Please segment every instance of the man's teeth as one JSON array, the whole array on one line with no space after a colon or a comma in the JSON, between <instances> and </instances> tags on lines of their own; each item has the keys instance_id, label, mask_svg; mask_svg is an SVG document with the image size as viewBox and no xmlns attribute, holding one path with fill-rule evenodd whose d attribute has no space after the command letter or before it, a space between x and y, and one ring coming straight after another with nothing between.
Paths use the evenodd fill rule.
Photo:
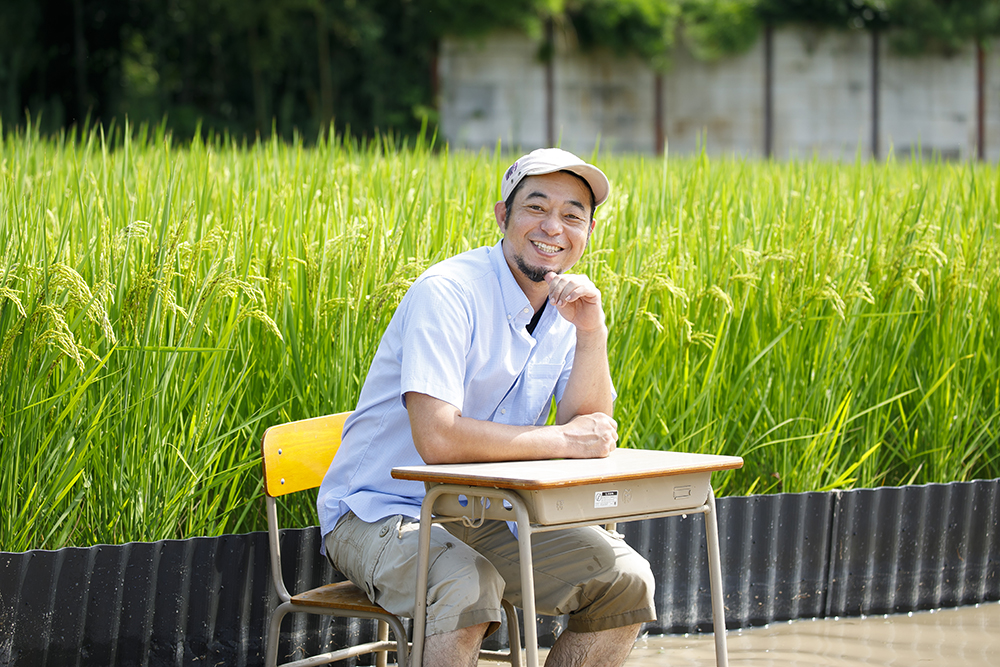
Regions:
<instances>
[{"instance_id":1,"label":"man's teeth","mask_svg":"<svg viewBox=\"0 0 1000 667\"><path fill-rule=\"evenodd\" d=\"M561 250L561 248L543 243L533 241L534 245L544 252L553 253L557 252Z\"/></svg>"}]
</instances>

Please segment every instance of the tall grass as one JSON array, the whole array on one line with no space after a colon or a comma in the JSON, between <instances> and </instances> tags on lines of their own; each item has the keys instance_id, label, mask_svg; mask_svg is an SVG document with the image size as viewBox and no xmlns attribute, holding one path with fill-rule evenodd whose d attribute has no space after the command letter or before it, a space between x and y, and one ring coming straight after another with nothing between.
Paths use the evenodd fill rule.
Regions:
<instances>
[{"instance_id":1,"label":"tall grass","mask_svg":"<svg viewBox=\"0 0 1000 667\"><path fill-rule=\"evenodd\" d=\"M126 128L107 137L100 129L45 140L32 130L6 136L0 145L0 458L0 546L4 551L257 530L262 524L257 442L268 424L352 408L378 340L406 286L431 262L500 238L491 216L502 170L513 156L496 151L454 153L419 139L402 148L390 138L366 142L330 137L307 149L297 142L238 145L217 136L178 147L160 129ZM720 493L795 491L991 477L1000 473L1000 374L997 369L1000 268L998 171L990 165L932 163L776 163L599 156L615 187L581 266L603 289L612 332L611 361L619 396L616 414L627 446L741 454L747 467L716 479ZM316 521L307 500L292 507L303 525Z\"/></svg>"},{"instance_id":2,"label":"tall grass","mask_svg":"<svg viewBox=\"0 0 1000 667\"><path fill-rule=\"evenodd\" d=\"M976 164L870 163L840 165L817 162L784 164L711 161L703 157L646 167L633 160L612 161L610 170L619 186L600 245L609 251L593 253L589 260L608 292L615 325L614 357L629 441L635 446L728 452L746 457L747 467L723 480L722 489L732 492L797 491L964 479L997 475L1000 452L998 338L1000 272L997 169Z\"/></svg>"}]
</instances>

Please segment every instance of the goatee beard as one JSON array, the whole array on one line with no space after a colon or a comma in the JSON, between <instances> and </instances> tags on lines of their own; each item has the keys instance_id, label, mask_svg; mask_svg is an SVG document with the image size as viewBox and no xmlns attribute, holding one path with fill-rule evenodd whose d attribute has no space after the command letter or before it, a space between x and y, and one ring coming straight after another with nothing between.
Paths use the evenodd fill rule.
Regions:
<instances>
[{"instance_id":1,"label":"goatee beard","mask_svg":"<svg viewBox=\"0 0 1000 667\"><path fill-rule=\"evenodd\" d=\"M522 273L526 277L533 282L539 283L544 281L545 275L551 271L557 273L561 273L561 271L555 271L546 268L529 266L520 255L515 257L515 262L518 268Z\"/></svg>"}]
</instances>

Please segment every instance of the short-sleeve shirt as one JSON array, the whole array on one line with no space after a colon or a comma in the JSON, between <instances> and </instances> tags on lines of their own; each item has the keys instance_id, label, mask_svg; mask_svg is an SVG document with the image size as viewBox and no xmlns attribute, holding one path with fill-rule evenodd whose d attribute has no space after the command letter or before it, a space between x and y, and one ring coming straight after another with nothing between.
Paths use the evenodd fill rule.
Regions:
<instances>
[{"instance_id":1,"label":"short-sleeve shirt","mask_svg":"<svg viewBox=\"0 0 1000 667\"><path fill-rule=\"evenodd\" d=\"M390 472L394 466L423 464L413 442L405 400L406 392L421 392L457 407L465 418L517 425L540 425L546 422L553 398L560 401L572 367L576 342L575 329L552 307L546 307L532 334L525 329L535 312L513 276L499 244L458 254L431 267L416 280L404 296L382 338L363 387L357 408L346 421L341 445L321 485L317 503L322 535L326 535L349 509L368 523L395 514L418 517L425 490L422 482L392 479Z\"/></svg>"}]
</instances>

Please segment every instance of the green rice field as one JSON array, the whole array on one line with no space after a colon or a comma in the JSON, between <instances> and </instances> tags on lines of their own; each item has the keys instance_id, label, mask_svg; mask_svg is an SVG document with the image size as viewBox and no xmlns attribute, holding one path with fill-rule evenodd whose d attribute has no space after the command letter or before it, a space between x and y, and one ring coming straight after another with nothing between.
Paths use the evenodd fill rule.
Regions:
<instances>
[{"instance_id":1,"label":"green rice field","mask_svg":"<svg viewBox=\"0 0 1000 667\"><path fill-rule=\"evenodd\" d=\"M453 151L428 139L363 141L330 136L313 143L268 141L249 144L213 136L180 145L158 128L41 136L31 129L0 136L0 549L10 551L252 531L264 527L258 440L270 424L352 409L381 333L405 289L424 268L449 255L500 239L492 214L502 172L516 155L505 150ZM740 455L746 467L714 477L718 495L797 492L1000 477L1000 173L995 165L920 161L834 163L592 154L615 185L580 267L603 291L611 331L610 352L622 446ZM316 523L311 498L288 506L299 526Z\"/></svg>"}]
</instances>

